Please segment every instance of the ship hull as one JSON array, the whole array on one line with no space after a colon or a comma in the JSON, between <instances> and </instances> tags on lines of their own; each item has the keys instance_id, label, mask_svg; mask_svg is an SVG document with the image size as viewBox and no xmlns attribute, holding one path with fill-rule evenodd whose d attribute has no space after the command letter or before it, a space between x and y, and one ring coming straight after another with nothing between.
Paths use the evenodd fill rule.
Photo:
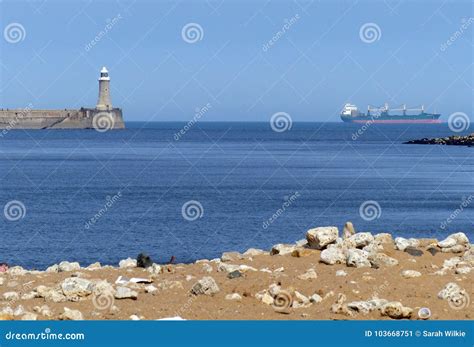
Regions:
<instances>
[{"instance_id":1,"label":"ship hull","mask_svg":"<svg viewBox=\"0 0 474 347\"><path fill-rule=\"evenodd\" d=\"M362 123L395 124L436 124L441 123L440 114L433 114L423 113L419 115L387 115L375 116L362 114L354 115L341 115L341 119L345 122L352 123Z\"/></svg>"}]
</instances>

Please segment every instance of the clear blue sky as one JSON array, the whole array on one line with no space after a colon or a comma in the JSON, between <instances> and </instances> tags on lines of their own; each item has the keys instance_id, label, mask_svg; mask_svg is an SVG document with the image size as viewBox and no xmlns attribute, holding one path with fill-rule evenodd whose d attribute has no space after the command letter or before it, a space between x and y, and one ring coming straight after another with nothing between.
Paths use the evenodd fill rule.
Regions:
<instances>
[{"instance_id":1,"label":"clear blue sky","mask_svg":"<svg viewBox=\"0 0 474 347\"><path fill-rule=\"evenodd\" d=\"M288 112L295 121L338 121L338 114L344 102L352 102L364 109L367 104L380 105L387 101L394 105L406 103L410 106L424 103L430 111L439 110L445 120L452 112L466 112L472 119L473 81L473 43L472 2L466 0L450 1L241 1L234 0L216 1L38 1L0 0L0 16L2 35L0 39L0 108L22 108L31 103L35 108L71 108L95 106L97 96L97 79L100 68L105 64L110 70L113 105L123 108L126 120L190 120L196 109L209 103L212 107L201 120L210 121L222 120L267 121L276 111ZM202 39L194 43L183 41L182 28L189 23L198 23L203 29ZM18 43L11 43L6 40L4 30L10 23L21 23L26 33ZM366 23L376 23L381 30L377 40L370 44L361 40L360 29ZM262 48L293 18L291 26L266 51ZM469 27L443 50L443 46L465 23ZM99 34L99 39L90 50L85 47ZM102 36L108 22L112 27Z\"/></svg>"}]
</instances>

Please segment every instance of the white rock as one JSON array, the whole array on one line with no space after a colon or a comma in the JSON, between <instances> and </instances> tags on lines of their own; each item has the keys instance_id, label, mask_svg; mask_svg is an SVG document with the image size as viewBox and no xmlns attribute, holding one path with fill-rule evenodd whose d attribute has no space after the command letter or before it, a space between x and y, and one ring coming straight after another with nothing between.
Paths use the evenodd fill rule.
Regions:
<instances>
[{"instance_id":1,"label":"white rock","mask_svg":"<svg viewBox=\"0 0 474 347\"><path fill-rule=\"evenodd\" d=\"M336 272L336 276L341 277L347 276L347 273L343 270L339 270L337 271Z\"/></svg>"},{"instance_id":2,"label":"white rock","mask_svg":"<svg viewBox=\"0 0 474 347\"><path fill-rule=\"evenodd\" d=\"M296 248L296 246L295 245L285 244L277 244L273 246L270 252L270 255L287 255L292 253Z\"/></svg>"},{"instance_id":3,"label":"white rock","mask_svg":"<svg viewBox=\"0 0 474 347\"><path fill-rule=\"evenodd\" d=\"M404 307L400 302L392 301L394 302L389 302L385 304L381 307L381 314L384 316L388 316L395 319L410 318L413 312L413 309L409 307Z\"/></svg>"},{"instance_id":4,"label":"white rock","mask_svg":"<svg viewBox=\"0 0 474 347\"><path fill-rule=\"evenodd\" d=\"M395 239L395 245L396 249L403 251L408 247L418 247L419 245L419 240L418 240L414 238L406 239L402 237L398 237L396 238Z\"/></svg>"},{"instance_id":5,"label":"white rock","mask_svg":"<svg viewBox=\"0 0 474 347\"><path fill-rule=\"evenodd\" d=\"M311 268L312 269L308 269L304 274L298 276L298 278L304 280L315 279L317 278L317 274L315 270Z\"/></svg>"},{"instance_id":6,"label":"white rock","mask_svg":"<svg viewBox=\"0 0 474 347\"><path fill-rule=\"evenodd\" d=\"M346 262L346 257L344 253L340 248L336 247L329 247L321 252L320 257L320 261L326 264L332 265L337 264L341 264Z\"/></svg>"},{"instance_id":7,"label":"white rock","mask_svg":"<svg viewBox=\"0 0 474 347\"><path fill-rule=\"evenodd\" d=\"M347 266L358 267L356 268L365 267L371 267L371 263L368 259L369 255L369 253L359 249L351 249L347 250Z\"/></svg>"},{"instance_id":8,"label":"white rock","mask_svg":"<svg viewBox=\"0 0 474 347\"><path fill-rule=\"evenodd\" d=\"M146 293L153 293L157 291L158 290L155 286L151 285L147 285L146 287L145 285L145 289L144 287Z\"/></svg>"},{"instance_id":9,"label":"white rock","mask_svg":"<svg viewBox=\"0 0 474 347\"><path fill-rule=\"evenodd\" d=\"M267 293L266 293L262 296L261 301L264 303L268 305L272 305L274 302L274 298L270 295Z\"/></svg>"},{"instance_id":10,"label":"white rock","mask_svg":"<svg viewBox=\"0 0 474 347\"><path fill-rule=\"evenodd\" d=\"M137 261L136 259L128 258L126 259L124 259L119 262L119 268L133 268L137 267Z\"/></svg>"},{"instance_id":11,"label":"white rock","mask_svg":"<svg viewBox=\"0 0 474 347\"><path fill-rule=\"evenodd\" d=\"M35 314L30 312L26 312L21 318L21 320L26 321L33 321L37 320L37 317L39 317Z\"/></svg>"},{"instance_id":12,"label":"white rock","mask_svg":"<svg viewBox=\"0 0 474 347\"><path fill-rule=\"evenodd\" d=\"M138 316L134 314L130 316L129 319L134 321L138 321L142 319Z\"/></svg>"},{"instance_id":13,"label":"white rock","mask_svg":"<svg viewBox=\"0 0 474 347\"><path fill-rule=\"evenodd\" d=\"M316 294L314 294L309 298L310 302L315 303L319 303L323 301L323 299L320 295Z\"/></svg>"},{"instance_id":14,"label":"white rock","mask_svg":"<svg viewBox=\"0 0 474 347\"><path fill-rule=\"evenodd\" d=\"M20 305L14 309L13 314L15 316L20 316L26 313L26 312L23 306L21 305Z\"/></svg>"},{"instance_id":15,"label":"white rock","mask_svg":"<svg viewBox=\"0 0 474 347\"><path fill-rule=\"evenodd\" d=\"M63 294L67 297L84 297L92 294L94 286L92 282L86 279L76 277L74 278L67 278L61 283L61 287Z\"/></svg>"},{"instance_id":16,"label":"white rock","mask_svg":"<svg viewBox=\"0 0 474 347\"><path fill-rule=\"evenodd\" d=\"M469 274L471 272L472 268L467 266L463 266L465 267L460 267L456 268L455 272L456 274L460 274L464 275L465 274Z\"/></svg>"},{"instance_id":17,"label":"white rock","mask_svg":"<svg viewBox=\"0 0 474 347\"><path fill-rule=\"evenodd\" d=\"M384 299L370 299L372 300L362 301L357 301L351 302L347 304L350 309L360 312L364 314L367 314L372 311L380 309L383 305L387 303L388 301Z\"/></svg>"},{"instance_id":18,"label":"white rock","mask_svg":"<svg viewBox=\"0 0 474 347\"><path fill-rule=\"evenodd\" d=\"M206 273L211 273L213 271L213 267L209 264L207 263L203 263L202 266L202 271Z\"/></svg>"},{"instance_id":19,"label":"white rock","mask_svg":"<svg viewBox=\"0 0 474 347\"><path fill-rule=\"evenodd\" d=\"M375 240L374 239L373 235L369 232L361 232L353 235L346 240L346 243L353 247L357 248L361 248L366 246L373 242Z\"/></svg>"},{"instance_id":20,"label":"white rock","mask_svg":"<svg viewBox=\"0 0 474 347\"><path fill-rule=\"evenodd\" d=\"M438 246L442 248L449 248L458 245L466 246L469 244L469 240L465 234L461 232L453 234L452 234L448 236L445 240L438 242Z\"/></svg>"},{"instance_id":21,"label":"white rock","mask_svg":"<svg viewBox=\"0 0 474 347\"><path fill-rule=\"evenodd\" d=\"M28 273L29 272L20 266L14 266L10 268L9 268L7 272L12 276L22 276Z\"/></svg>"},{"instance_id":22,"label":"white rock","mask_svg":"<svg viewBox=\"0 0 474 347\"><path fill-rule=\"evenodd\" d=\"M420 277L422 274L420 272L413 270L403 270L401 273L402 277L407 278L413 278Z\"/></svg>"},{"instance_id":23,"label":"white rock","mask_svg":"<svg viewBox=\"0 0 474 347\"><path fill-rule=\"evenodd\" d=\"M161 266L155 263L152 264L152 265L147 268L146 267L147 272L148 272L155 275L161 274L163 271Z\"/></svg>"},{"instance_id":24,"label":"white rock","mask_svg":"<svg viewBox=\"0 0 474 347\"><path fill-rule=\"evenodd\" d=\"M310 303L310 299L301 293L297 291L294 291L294 302L298 302L304 305L306 305Z\"/></svg>"},{"instance_id":25,"label":"white rock","mask_svg":"<svg viewBox=\"0 0 474 347\"><path fill-rule=\"evenodd\" d=\"M16 301L20 299L19 293L11 291L9 292L5 292L2 296L5 301Z\"/></svg>"},{"instance_id":26,"label":"white rock","mask_svg":"<svg viewBox=\"0 0 474 347\"><path fill-rule=\"evenodd\" d=\"M49 267L44 271L47 273L58 273L59 271L59 265L57 264L55 264Z\"/></svg>"},{"instance_id":27,"label":"white rock","mask_svg":"<svg viewBox=\"0 0 474 347\"><path fill-rule=\"evenodd\" d=\"M58 271L60 272L75 271L80 270L80 264L77 262L73 262L63 261L59 263L58 267Z\"/></svg>"},{"instance_id":28,"label":"white rock","mask_svg":"<svg viewBox=\"0 0 474 347\"><path fill-rule=\"evenodd\" d=\"M138 295L138 293L127 287L121 286L120 286L116 288L116 290L114 296L117 299L137 299Z\"/></svg>"},{"instance_id":29,"label":"white rock","mask_svg":"<svg viewBox=\"0 0 474 347\"><path fill-rule=\"evenodd\" d=\"M231 294L227 294L225 297L226 300L237 301L241 301L242 299L242 297L237 293L233 293Z\"/></svg>"},{"instance_id":30,"label":"white rock","mask_svg":"<svg viewBox=\"0 0 474 347\"><path fill-rule=\"evenodd\" d=\"M281 286L275 283L274 283L270 285L268 289L268 293L273 297L274 297L279 294L281 290Z\"/></svg>"},{"instance_id":31,"label":"white rock","mask_svg":"<svg viewBox=\"0 0 474 347\"><path fill-rule=\"evenodd\" d=\"M84 320L83 315L80 311L67 308L68 307L64 307L64 312L60 317L60 319L65 320Z\"/></svg>"},{"instance_id":32,"label":"white rock","mask_svg":"<svg viewBox=\"0 0 474 347\"><path fill-rule=\"evenodd\" d=\"M246 257L251 257L268 254L269 253L264 251L264 250L253 248L251 248L249 249L242 254Z\"/></svg>"},{"instance_id":33,"label":"white rock","mask_svg":"<svg viewBox=\"0 0 474 347\"><path fill-rule=\"evenodd\" d=\"M61 288L57 289L58 288L47 287L43 285L41 285L35 288L36 293L36 297L43 298L47 301L52 301L56 303L67 301L66 297L63 293Z\"/></svg>"},{"instance_id":34,"label":"white rock","mask_svg":"<svg viewBox=\"0 0 474 347\"><path fill-rule=\"evenodd\" d=\"M308 230L306 234L306 238L308 242L309 247L317 249L323 249L328 245L336 241L338 237L339 232L337 227L330 226L326 227L319 227Z\"/></svg>"},{"instance_id":35,"label":"white rock","mask_svg":"<svg viewBox=\"0 0 474 347\"><path fill-rule=\"evenodd\" d=\"M213 278L211 277L203 277L203 278L195 283L192 288L191 291L193 294L198 295L204 294L205 295L213 295L219 292L220 290L217 284Z\"/></svg>"},{"instance_id":36,"label":"white rock","mask_svg":"<svg viewBox=\"0 0 474 347\"><path fill-rule=\"evenodd\" d=\"M370 253L369 256L369 260L374 267L389 266L395 266L399 264L398 260L387 255L383 253Z\"/></svg>"},{"instance_id":37,"label":"white rock","mask_svg":"<svg viewBox=\"0 0 474 347\"><path fill-rule=\"evenodd\" d=\"M243 259L243 255L238 252L224 252L221 256L221 260L222 262L237 261Z\"/></svg>"},{"instance_id":38,"label":"white rock","mask_svg":"<svg viewBox=\"0 0 474 347\"><path fill-rule=\"evenodd\" d=\"M438 298L449 301L451 305L455 308L462 308L468 305L470 301L469 294L462 288L457 284L453 282L449 282L451 283L446 284L444 288L438 293Z\"/></svg>"}]
</instances>

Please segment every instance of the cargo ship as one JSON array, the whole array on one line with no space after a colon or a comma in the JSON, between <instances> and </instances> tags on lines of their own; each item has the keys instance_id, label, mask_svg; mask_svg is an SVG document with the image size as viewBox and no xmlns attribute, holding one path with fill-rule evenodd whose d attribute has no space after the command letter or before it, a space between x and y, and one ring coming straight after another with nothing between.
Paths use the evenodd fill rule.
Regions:
<instances>
[{"instance_id":1,"label":"cargo ship","mask_svg":"<svg viewBox=\"0 0 474 347\"><path fill-rule=\"evenodd\" d=\"M366 113L359 112L357 106L349 103L344 106L340 116L344 122L355 123L377 123L396 124L419 123L441 123L439 119L441 115L437 113L426 113L424 107L418 108L407 108L405 104L398 108L390 109L387 103L381 107L372 107L369 105Z\"/></svg>"}]
</instances>

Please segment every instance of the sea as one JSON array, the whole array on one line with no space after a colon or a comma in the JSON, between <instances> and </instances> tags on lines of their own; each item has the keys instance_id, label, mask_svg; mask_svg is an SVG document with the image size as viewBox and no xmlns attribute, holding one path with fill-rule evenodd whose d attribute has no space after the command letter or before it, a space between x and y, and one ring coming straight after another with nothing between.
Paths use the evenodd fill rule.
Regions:
<instances>
[{"instance_id":1,"label":"sea","mask_svg":"<svg viewBox=\"0 0 474 347\"><path fill-rule=\"evenodd\" d=\"M308 229L320 226L337 226L341 231L346 221L352 221L357 231L388 232L396 236L441 238L458 231L465 232L472 240L474 232L474 148L469 147L403 144L409 139L455 135L446 124L376 125L365 126L343 123L293 123L280 130L267 123L211 122L165 122L157 123L127 122L127 129L102 132L91 130L9 130L0 134L0 262L36 269L41 269L64 260L80 262L84 266L97 261L115 265L122 259L146 253L157 263L168 263L172 257L178 264L218 257L225 251L244 251L251 247L268 250L276 243L292 243L303 238Z\"/></svg>"}]
</instances>

